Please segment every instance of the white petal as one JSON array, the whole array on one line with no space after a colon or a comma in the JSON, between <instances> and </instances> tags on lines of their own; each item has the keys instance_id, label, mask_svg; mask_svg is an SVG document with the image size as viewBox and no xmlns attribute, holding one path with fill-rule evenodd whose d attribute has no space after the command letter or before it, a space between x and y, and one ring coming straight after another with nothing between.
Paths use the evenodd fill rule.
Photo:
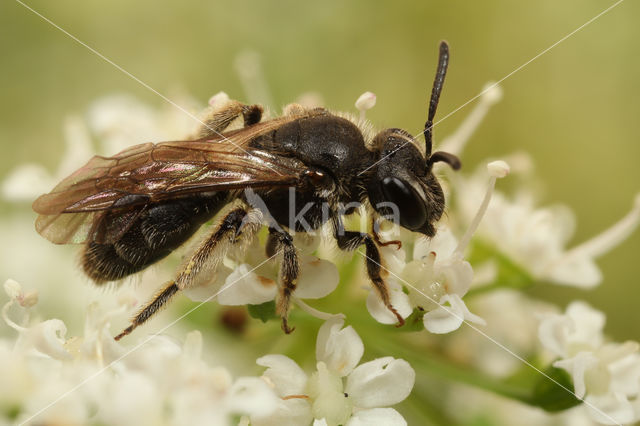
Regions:
<instances>
[{"instance_id":1,"label":"white petal","mask_svg":"<svg viewBox=\"0 0 640 426\"><path fill-rule=\"evenodd\" d=\"M300 274L298 278L298 285L296 289L295 296L301 299L318 299L326 296L335 290L339 282L339 273L335 264L326 260L308 256L304 256L301 265Z\"/></svg>"},{"instance_id":2,"label":"white petal","mask_svg":"<svg viewBox=\"0 0 640 426\"><path fill-rule=\"evenodd\" d=\"M313 426L329 426L324 418L322 419L314 419L313 424Z\"/></svg>"},{"instance_id":3,"label":"white petal","mask_svg":"<svg viewBox=\"0 0 640 426\"><path fill-rule=\"evenodd\" d=\"M398 322L396 316L387 308L373 289L371 289L367 297L366 306L368 311L375 320L383 324L394 324ZM387 281L391 304L403 318L407 318L411 314L413 310L410 303L408 295L403 292L399 285L391 279Z\"/></svg>"},{"instance_id":4,"label":"white petal","mask_svg":"<svg viewBox=\"0 0 640 426\"><path fill-rule=\"evenodd\" d=\"M445 259L449 257L455 250L458 244L458 241L449 228L445 226L441 226L434 237L430 239L424 238L418 238L414 246L413 255L415 261L427 256L431 251L436 252L437 258Z\"/></svg>"},{"instance_id":5,"label":"white petal","mask_svg":"<svg viewBox=\"0 0 640 426\"><path fill-rule=\"evenodd\" d=\"M471 313L462 299L456 294L443 296L440 301L440 307L432 311L426 313L423 318L425 328L429 331L436 334L442 334L451 332L459 328L465 320L479 324L484 325L486 324L484 320L478 316ZM443 305L448 302L449 306Z\"/></svg>"},{"instance_id":6,"label":"white petal","mask_svg":"<svg viewBox=\"0 0 640 426\"><path fill-rule=\"evenodd\" d=\"M304 394L307 381L307 376L303 370L298 366L296 362L283 355L276 354L266 355L256 360L256 363L267 368L263 375L271 383L275 386L275 392L281 397Z\"/></svg>"},{"instance_id":7,"label":"white petal","mask_svg":"<svg viewBox=\"0 0 640 426\"><path fill-rule=\"evenodd\" d=\"M547 350L551 351L554 355L564 357L568 356L567 349L567 343L566 330L572 325L571 320L564 315L552 314L543 316L538 328L538 337L542 344Z\"/></svg>"},{"instance_id":8,"label":"white petal","mask_svg":"<svg viewBox=\"0 0 640 426\"><path fill-rule=\"evenodd\" d=\"M280 399L274 393L263 380L253 377L243 377L237 379L229 391L229 398L228 403L231 411L235 413L240 413L249 415L266 416L274 412Z\"/></svg>"},{"instance_id":9,"label":"white petal","mask_svg":"<svg viewBox=\"0 0 640 426\"><path fill-rule=\"evenodd\" d=\"M251 426L296 426L309 425L313 419L311 412L311 407L307 399L297 398L282 400L278 402L274 412L267 416L251 416Z\"/></svg>"},{"instance_id":10,"label":"white petal","mask_svg":"<svg viewBox=\"0 0 640 426\"><path fill-rule=\"evenodd\" d=\"M578 341L601 343L602 333L606 320L605 314L593 308L585 302L579 301L574 301L568 305L566 312L567 316L572 319L576 326L572 338Z\"/></svg>"},{"instance_id":11,"label":"white petal","mask_svg":"<svg viewBox=\"0 0 640 426\"><path fill-rule=\"evenodd\" d=\"M593 260L589 257L571 256L567 256L560 261L555 263L548 269L544 275L545 278L555 283L583 288L592 288L598 285L602 280L602 274L600 270Z\"/></svg>"},{"instance_id":12,"label":"white petal","mask_svg":"<svg viewBox=\"0 0 640 426\"><path fill-rule=\"evenodd\" d=\"M346 426L406 426L407 424L406 420L395 409L389 408L374 408L370 409L362 410L356 412L347 423Z\"/></svg>"},{"instance_id":13,"label":"white petal","mask_svg":"<svg viewBox=\"0 0 640 426\"><path fill-rule=\"evenodd\" d=\"M443 284L445 285L448 294L454 294L462 297L467 293L473 280L473 270L469 262L462 260L449 258L441 262L436 259L436 262L434 266L435 274L437 276L444 276Z\"/></svg>"},{"instance_id":14,"label":"white petal","mask_svg":"<svg viewBox=\"0 0 640 426\"><path fill-rule=\"evenodd\" d=\"M629 400L622 394L609 394L602 396L589 396L584 400L589 404L584 404L590 417L601 424L612 425L627 424L632 423L638 420L638 415L634 413L633 407Z\"/></svg>"},{"instance_id":15,"label":"white petal","mask_svg":"<svg viewBox=\"0 0 640 426\"><path fill-rule=\"evenodd\" d=\"M361 339L354 329L350 326L343 329L344 319L340 316L336 316L326 321L321 327L318 333L316 347L316 359L325 363L330 371L334 372L340 376L347 376L359 362L364 352L364 346Z\"/></svg>"},{"instance_id":16,"label":"white petal","mask_svg":"<svg viewBox=\"0 0 640 426\"><path fill-rule=\"evenodd\" d=\"M214 275L208 280L188 288L183 289L182 293L192 300L202 302L208 302L214 300L224 286L225 281L232 271L230 269L220 265L214 273Z\"/></svg>"},{"instance_id":17,"label":"white petal","mask_svg":"<svg viewBox=\"0 0 640 426\"><path fill-rule=\"evenodd\" d=\"M406 360L384 357L359 365L347 378L345 391L353 401L354 406L364 408L384 407L396 404L403 400L410 394L415 382L415 372Z\"/></svg>"},{"instance_id":18,"label":"white petal","mask_svg":"<svg viewBox=\"0 0 640 426\"><path fill-rule=\"evenodd\" d=\"M393 245L384 246L379 249L381 258L383 261L384 267L392 273L391 276L396 275L400 275L406 263L406 252L402 248L398 249L396 245L392 244Z\"/></svg>"},{"instance_id":19,"label":"white petal","mask_svg":"<svg viewBox=\"0 0 640 426\"><path fill-rule=\"evenodd\" d=\"M195 330L188 333L185 338L182 351L182 356L185 358L195 362L201 359L203 340L201 332L197 330Z\"/></svg>"},{"instance_id":20,"label":"white petal","mask_svg":"<svg viewBox=\"0 0 640 426\"><path fill-rule=\"evenodd\" d=\"M67 360L72 358L71 354L64 348L65 338L67 330L65 323L58 319L49 319L29 329L27 339L37 350L56 359Z\"/></svg>"},{"instance_id":21,"label":"white petal","mask_svg":"<svg viewBox=\"0 0 640 426\"><path fill-rule=\"evenodd\" d=\"M311 375L307 388L307 393L312 403L312 413L315 419L325 419L330 425L342 425L347 421L353 410L352 400L346 397L343 388L343 379L336 373L328 370L324 362L317 362L317 371Z\"/></svg>"},{"instance_id":22,"label":"white petal","mask_svg":"<svg viewBox=\"0 0 640 426\"><path fill-rule=\"evenodd\" d=\"M610 389L614 392L619 392L628 395L634 395L640 393L640 357L636 352L619 360L609 366L611 377Z\"/></svg>"},{"instance_id":23,"label":"white petal","mask_svg":"<svg viewBox=\"0 0 640 426\"><path fill-rule=\"evenodd\" d=\"M251 270L251 266L246 264L242 264L231 273L227 278L223 287L217 297L220 304L225 305L235 305L260 304L274 299L277 292L277 286L274 281L260 276Z\"/></svg>"},{"instance_id":24,"label":"white petal","mask_svg":"<svg viewBox=\"0 0 640 426\"><path fill-rule=\"evenodd\" d=\"M583 399L586 393L585 373L590 369L596 366L599 360L590 352L583 352L578 353L575 357L554 362L552 366L564 369L571 375L574 386L574 390L577 397Z\"/></svg>"}]
</instances>

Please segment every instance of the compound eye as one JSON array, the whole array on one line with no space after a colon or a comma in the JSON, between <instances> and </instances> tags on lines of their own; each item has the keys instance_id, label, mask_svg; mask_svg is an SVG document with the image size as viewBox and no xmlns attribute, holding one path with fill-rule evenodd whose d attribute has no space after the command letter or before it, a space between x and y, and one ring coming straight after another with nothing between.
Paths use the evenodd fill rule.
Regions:
<instances>
[{"instance_id":1,"label":"compound eye","mask_svg":"<svg viewBox=\"0 0 640 426\"><path fill-rule=\"evenodd\" d=\"M417 230L424 224L427 218L427 214L425 202L419 195L408 183L400 179L393 177L387 177L382 180L382 191L386 200L395 204L399 210L400 218L400 222L402 226L411 230Z\"/></svg>"}]
</instances>

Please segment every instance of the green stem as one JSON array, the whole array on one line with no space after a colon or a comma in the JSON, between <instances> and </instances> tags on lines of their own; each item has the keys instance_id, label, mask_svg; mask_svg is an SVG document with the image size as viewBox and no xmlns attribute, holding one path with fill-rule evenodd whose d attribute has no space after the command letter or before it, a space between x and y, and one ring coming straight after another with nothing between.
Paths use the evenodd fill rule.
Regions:
<instances>
[{"instance_id":1,"label":"green stem","mask_svg":"<svg viewBox=\"0 0 640 426\"><path fill-rule=\"evenodd\" d=\"M407 360L417 372L447 380L461 383L486 390L505 397L527 403L531 400L531 389L508 383L467 367L452 363L442 358L418 349L401 345L390 336L384 340L384 347L372 343L381 340L379 335L375 338L367 339L367 345L381 355L387 355L391 351Z\"/></svg>"}]
</instances>

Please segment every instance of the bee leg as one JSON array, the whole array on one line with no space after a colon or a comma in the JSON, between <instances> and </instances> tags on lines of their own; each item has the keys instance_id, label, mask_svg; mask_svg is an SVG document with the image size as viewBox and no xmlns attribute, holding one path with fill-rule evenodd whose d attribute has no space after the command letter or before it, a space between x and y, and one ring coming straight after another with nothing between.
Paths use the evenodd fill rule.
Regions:
<instances>
[{"instance_id":1,"label":"bee leg","mask_svg":"<svg viewBox=\"0 0 640 426\"><path fill-rule=\"evenodd\" d=\"M283 258L281 266L281 281L280 292L276 306L276 312L281 316L282 322L282 329L287 334L293 332L294 328L290 328L288 324L288 314L290 307L291 297L296 288L299 271L299 264L297 252L293 242L292 236L282 229L269 228L269 236L267 244L267 255L272 256L279 251L282 251Z\"/></svg>"},{"instance_id":2,"label":"bee leg","mask_svg":"<svg viewBox=\"0 0 640 426\"><path fill-rule=\"evenodd\" d=\"M402 248L402 242L399 240L383 241L381 240L378 232L379 230L379 223L380 223L379 219L372 218L371 224L372 228L372 234L375 241L379 246L396 245L398 251Z\"/></svg>"},{"instance_id":3,"label":"bee leg","mask_svg":"<svg viewBox=\"0 0 640 426\"><path fill-rule=\"evenodd\" d=\"M244 122L244 127L251 126L261 121L263 110L261 105L246 105L236 101L230 101L220 109L214 110L203 122L203 124L197 134L197 139L204 139L218 136L236 119L242 115Z\"/></svg>"},{"instance_id":4,"label":"bee leg","mask_svg":"<svg viewBox=\"0 0 640 426\"><path fill-rule=\"evenodd\" d=\"M117 341L129 334L137 327L145 322L169 302L169 301L177 292L179 290L174 281L170 281L164 288L164 289L157 293L155 297L133 318L130 325L114 338Z\"/></svg>"},{"instance_id":5,"label":"bee leg","mask_svg":"<svg viewBox=\"0 0 640 426\"><path fill-rule=\"evenodd\" d=\"M303 106L297 103L293 103L286 105L283 109L283 115L286 116L291 116L304 115L307 111L307 109Z\"/></svg>"},{"instance_id":6,"label":"bee leg","mask_svg":"<svg viewBox=\"0 0 640 426\"><path fill-rule=\"evenodd\" d=\"M260 229L261 216L258 210L247 211L243 206L232 210L225 216L209 237L204 239L189 259L182 267L175 280L171 281L151 300L144 306L132 320L131 325L114 339L119 340L126 335L130 334L134 329L145 322L165 305L178 291L199 283L198 278L202 278L205 272L213 272L231 246L252 236Z\"/></svg>"},{"instance_id":7,"label":"bee leg","mask_svg":"<svg viewBox=\"0 0 640 426\"><path fill-rule=\"evenodd\" d=\"M345 231L341 221L335 220L334 225L335 236L339 248L345 250L354 250L361 245L365 244L366 266L368 275L378 295L385 306L388 309L395 315L398 321L396 327L401 327L405 321L395 308L391 305L389 291L386 284L381 276L381 259L379 251L372 237L368 234L354 231Z\"/></svg>"}]
</instances>

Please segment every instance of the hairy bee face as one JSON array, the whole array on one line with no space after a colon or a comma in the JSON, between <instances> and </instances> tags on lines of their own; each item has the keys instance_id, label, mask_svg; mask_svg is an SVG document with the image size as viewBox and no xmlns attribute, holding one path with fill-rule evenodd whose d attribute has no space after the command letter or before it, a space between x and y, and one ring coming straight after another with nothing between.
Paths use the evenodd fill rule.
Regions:
<instances>
[{"instance_id":1,"label":"hairy bee face","mask_svg":"<svg viewBox=\"0 0 640 426\"><path fill-rule=\"evenodd\" d=\"M373 207L379 214L409 230L431 236L435 235L434 223L441 217L444 210L444 196L440 185L431 172L424 157L412 142L411 136L402 129L388 129L379 133L374 142L382 146L379 157L383 160L374 167L367 184L368 197Z\"/></svg>"}]
</instances>

